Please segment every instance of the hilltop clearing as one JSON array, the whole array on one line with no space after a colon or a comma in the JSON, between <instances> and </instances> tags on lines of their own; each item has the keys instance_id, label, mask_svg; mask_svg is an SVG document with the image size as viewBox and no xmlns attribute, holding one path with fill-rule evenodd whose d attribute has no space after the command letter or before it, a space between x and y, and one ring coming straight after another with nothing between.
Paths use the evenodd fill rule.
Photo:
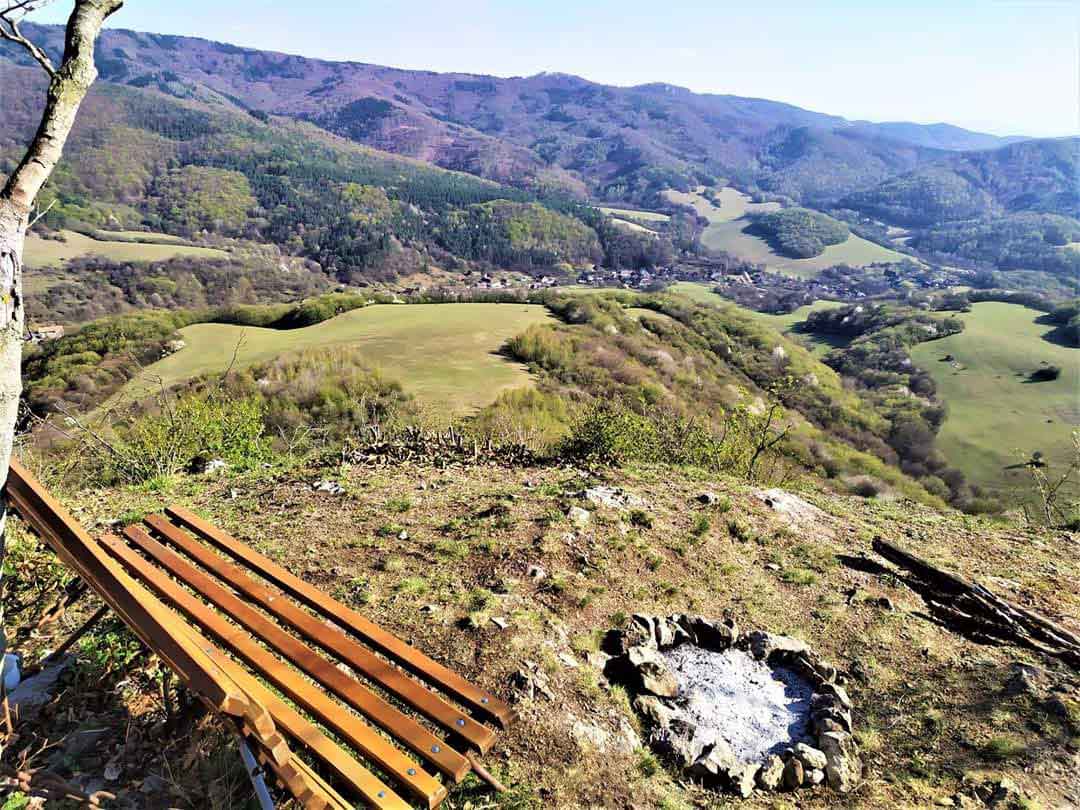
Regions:
<instances>
[{"instance_id":1,"label":"hilltop clearing","mask_svg":"<svg viewBox=\"0 0 1080 810\"><path fill-rule=\"evenodd\" d=\"M646 749L647 727L622 688L612 688L600 672L602 635L634 613L728 616L740 627L794 635L839 668L854 707L853 726L865 763L865 778L852 795L821 788L799 793L799 806L814 810L843 807L918 810L948 801L979 809L1005 777L1036 807L1063 807L1074 801L1073 757L1080 728L1080 683L1063 665L1016 647L978 644L927 619L925 604L871 552L877 535L1080 631L1080 576L1073 538L925 508L906 502L836 496L807 485L797 495L806 501L797 518L768 507L757 490L735 479L658 465L584 472L566 467L334 465L164 478L153 488L100 488L63 492L63 499L94 534L110 530L116 517L145 515L172 503L186 504L289 569L514 705L519 717L483 760L511 790L496 798L471 777L447 802L446 808L663 808L775 808L784 795L762 792L743 802L680 780ZM211 720L160 733L165 714L156 663L131 660L138 644L112 620L82 639L54 711L20 728L28 741L62 740L54 768L79 780L91 779L115 759L121 808L174 805L183 800L200 807L241 807L250 788L243 778L228 778L236 758L232 738ZM49 553L20 531L8 557L21 575L8 580L14 600L25 603L29 589L65 576ZM98 605L90 598L16 648L30 656L75 629ZM587 493L599 486L616 487L637 499L635 507L598 506ZM72 730L94 728L94 749L76 748ZM13 617L12 628L32 625L39 616L33 608ZM318 492L312 484L330 479L340 489Z\"/></svg>"}]
</instances>

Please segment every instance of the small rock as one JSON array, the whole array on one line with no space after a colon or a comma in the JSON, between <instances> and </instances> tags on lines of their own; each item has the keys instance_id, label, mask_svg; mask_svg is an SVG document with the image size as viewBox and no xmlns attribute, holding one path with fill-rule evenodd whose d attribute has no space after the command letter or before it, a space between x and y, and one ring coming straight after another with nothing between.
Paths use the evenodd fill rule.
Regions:
<instances>
[{"instance_id":1,"label":"small rock","mask_svg":"<svg viewBox=\"0 0 1080 810\"><path fill-rule=\"evenodd\" d=\"M951 797L947 796L940 796L935 801L935 806L944 807L954 807L956 804L955 800Z\"/></svg>"},{"instance_id":2,"label":"small rock","mask_svg":"<svg viewBox=\"0 0 1080 810\"><path fill-rule=\"evenodd\" d=\"M842 793L847 793L854 789L861 778L862 766L855 743L850 734L838 732L824 732L819 737L819 744L827 759L826 774L830 786Z\"/></svg>"},{"instance_id":3,"label":"small rock","mask_svg":"<svg viewBox=\"0 0 1080 810\"><path fill-rule=\"evenodd\" d=\"M504 630L507 628L508 624L505 618L501 617L491 617L490 621L494 625L500 630Z\"/></svg>"},{"instance_id":4,"label":"small rock","mask_svg":"<svg viewBox=\"0 0 1080 810\"><path fill-rule=\"evenodd\" d=\"M675 715L675 711L660 699L651 695L640 695L634 699L633 708L653 726L665 729L669 727Z\"/></svg>"},{"instance_id":5,"label":"small rock","mask_svg":"<svg viewBox=\"0 0 1080 810\"><path fill-rule=\"evenodd\" d=\"M707 784L717 784L721 779L725 780L730 772L739 768L741 764L731 747L724 740L719 740L701 755L690 768L690 775Z\"/></svg>"},{"instance_id":6,"label":"small rock","mask_svg":"<svg viewBox=\"0 0 1080 810\"><path fill-rule=\"evenodd\" d=\"M793 757L787 761L784 767L782 778L784 787L789 790L796 790L802 786L804 779L804 768L800 760Z\"/></svg>"},{"instance_id":7,"label":"small rock","mask_svg":"<svg viewBox=\"0 0 1080 810\"><path fill-rule=\"evenodd\" d=\"M435 613L438 607L432 604L427 604L420 607L420 612L425 613Z\"/></svg>"},{"instance_id":8,"label":"small rock","mask_svg":"<svg viewBox=\"0 0 1080 810\"><path fill-rule=\"evenodd\" d=\"M774 656L779 659L797 655L801 653L808 653L809 649L805 643L797 639L787 636L771 634L763 631L754 631L749 634L748 639L751 652L756 658L773 663Z\"/></svg>"},{"instance_id":9,"label":"small rock","mask_svg":"<svg viewBox=\"0 0 1080 810\"><path fill-rule=\"evenodd\" d=\"M756 775L759 768L754 764L742 763L739 767L728 771L729 787L737 793L742 798L748 798L752 795L756 782Z\"/></svg>"},{"instance_id":10,"label":"small rock","mask_svg":"<svg viewBox=\"0 0 1080 810\"><path fill-rule=\"evenodd\" d=\"M571 669L575 669L579 667L579 662L571 654L564 652L560 652L557 656L558 660L565 666Z\"/></svg>"},{"instance_id":11,"label":"small rock","mask_svg":"<svg viewBox=\"0 0 1080 810\"><path fill-rule=\"evenodd\" d=\"M674 674L668 669L665 661L658 651L644 646L638 646L630 649L628 653L628 659L638 676L642 690L660 697L675 697L679 690L679 684Z\"/></svg>"},{"instance_id":12,"label":"small rock","mask_svg":"<svg viewBox=\"0 0 1080 810\"><path fill-rule=\"evenodd\" d=\"M805 784L814 787L819 786L824 783L826 779L826 775L824 771L820 769L816 769L805 772Z\"/></svg>"},{"instance_id":13,"label":"small rock","mask_svg":"<svg viewBox=\"0 0 1080 810\"><path fill-rule=\"evenodd\" d=\"M696 728L682 719L675 717L670 720L667 727L659 727L652 737L654 747L682 768L691 768L702 756L704 749L704 744L696 734Z\"/></svg>"},{"instance_id":14,"label":"small rock","mask_svg":"<svg viewBox=\"0 0 1080 810\"><path fill-rule=\"evenodd\" d=\"M579 495L592 504L612 508L640 507L647 506L646 501L642 498L619 488L601 486L587 489Z\"/></svg>"},{"instance_id":15,"label":"small rock","mask_svg":"<svg viewBox=\"0 0 1080 810\"><path fill-rule=\"evenodd\" d=\"M579 528L582 528L588 525L591 519L591 513L587 510L577 506L572 506L568 511L568 516L573 524Z\"/></svg>"},{"instance_id":16,"label":"small rock","mask_svg":"<svg viewBox=\"0 0 1080 810\"><path fill-rule=\"evenodd\" d=\"M738 629L734 621L729 619L722 622L713 622L700 617L695 617L690 620L691 633L701 647L716 652L724 652L733 645L738 637Z\"/></svg>"},{"instance_id":17,"label":"small rock","mask_svg":"<svg viewBox=\"0 0 1080 810\"><path fill-rule=\"evenodd\" d=\"M544 579L547 575L546 569L538 565L530 565L527 571L527 576L534 581L539 581Z\"/></svg>"},{"instance_id":18,"label":"small rock","mask_svg":"<svg viewBox=\"0 0 1080 810\"><path fill-rule=\"evenodd\" d=\"M317 492L321 492L335 495L342 494L345 492L344 488L336 482L328 480L321 480L316 482L312 485L312 489Z\"/></svg>"},{"instance_id":19,"label":"small rock","mask_svg":"<svg viewBox=\"0 0 1080 810\"><path fill-rule=\"evenodd\" d=\"M821 692L825 695L835 697L843 707L846 710L850 711L852 708L852 703L845 689L837 684L829 683L824 683L819 687Z\"/></svg>"},{"instance_id":20,"label":"small rock","mask_svg":"<svg viewBox=\"0 0 1080 810\"><path fill-rule=\"evenodd\" d=\"M409 535L407 530L402 529L397 536L399 540L404 541L409 539Z\"/></svg>"},{"instance_id":21,"label":"small rock","mask_svg":"<svg viewBox=\"0 0 1080 810\"><path fill-rule=\"evenodd\" d=\"M719 497L715 492L709 491L702 491L696 498L697 502L707 506L713 506L719 502Z\"/></svg>"},{"instance_id":22,"label":"small rock","mask_svg":"<svg viewBox=\"0 0 1080 810\"><path fill-rule=\"evenodd\" d=\"M1010 666L1010 672L1005 684L1005 690L1007 694L1012 696L1021 695L1037 696L1042 692L1043 671L1037 667L1014 662Z\"/></svg>"},{"instance_id":23,"label":"small rock","mask_svg":"<svg viewBox=\"0 0 1080 810\"><path fill-rule=\"evenodd\" d=\"M757 773L757 782L760 787L765 790L774 791L778 789L782 783L785 766L784 762L778 755L771 755L765 761Z\"/></svg>"},{"instance_id":24,"label":"small rock","mask_svg":"<svg viewBox=\"0 0 1080 810\"><path fill-rule=\"evenodd\" d=\"M781 570L781 566L775 563L768 563L764 566L767 570L775 572Z\"/></svg>"},{"instance_id":25,"label":"small rock","mask_svg":"<svg viewBox=\"0 0 1080 810\"><path fill-rule=\"evenodd\" d=\"M657 636L656 626L658 619L641 614L632 614L631 622L626 631L626 636L631 646L644 646L655 647Z\"/></svg>"},{"instance_id":26,"label":"small rock","mask_svg":"<svg viewBox=\"0 0 1080 810\"><path fill-rule=\"evenodd\" d=\"M983 786L988 794L986 801L988 807L1003 810L1013 810L1022 806L1024 795L1015 782L1007 777L1003 777L993 780Z\"/></svg>"},{"instance_id":27,"label":"small rock","mask_svg":"<svg viewBox=\"0 0 1080 810\"><path fill-rule=\"evenodd\" d=\"M765 505L780 514L785 516L792 524L810 527L817 525L827 525L830 521L828 515L818 508L799 497L780 489L772 489L763 491L757 491L753 494Z\"/></svg>"},{"instance_id":28,"label":"small rock","mask_svg":"<svg viewBox=\"0 0 1080 810\"><path fill-rule=\"evenodd\" d=\"M539 693L549 700L554 700L554 695L550 688L550 683L546 675L534 664L526 661L526 666L521 669L512 677L511 682L516 694L529 700L534 700Z\"/></svg>"},{"instance_id":29,"label":"small rock","mask_svg":"<svg viewBox=\"0 0 1080 810\"><path fill-rule=\"evenodd\" d=\"M809 770L818 769L823 770L826 766L826 758L824 753L818 749L801 742L795 745L794 749L795 755L803 764L805 768Z\"/></svg>"},{"instance_id":30,"label":"small rock","mask_svg":"<svg viewBox=\"0 0 1080 810\"><path fill-rule=\"evenodd\" d=\"M120 777L123 771L123 764L122 757L118 754L111 759L104 767L103 776L106 781L111 782L117 781Z\"/></svg>"}]
</instances>

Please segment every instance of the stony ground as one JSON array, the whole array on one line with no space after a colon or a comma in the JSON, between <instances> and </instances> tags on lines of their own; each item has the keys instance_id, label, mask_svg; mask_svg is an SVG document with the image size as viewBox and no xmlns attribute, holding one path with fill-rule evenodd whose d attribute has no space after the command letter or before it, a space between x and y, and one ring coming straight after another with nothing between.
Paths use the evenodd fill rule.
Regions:
<instances>
[{"instance_id":1,"label":"stony ground","mask_svg":"<svg viewBox=\"0 0 1080 810\"><path fill-rule=\"evenodd\" d=\"M470 783L448 800L447 808L679 808L736 806L778 808L984 806L976 788L1005 776L1021 787L1028 807L1065 808L1080 805L1080 679L1062 665L1015 647L978 645L932 623L920 598L897 578L866 565L876 534L1080 631L1080 542L1076 536L928 510L908 503L839 497L809 488L778 512L742 483L656 467L586 473L568 468L511 469L396 466L296 469L238 476L184 477L138 490L64 493L77 515L96 532L173 503L185 503L497 694L516 700L520 718L487 758L512 791L497 798ZM847 675L867 778L847 797L823 789L737 800L684 784L639 745L639 724L622 689L610 689L589 660L604 631L638 611L653 614L696 613L803 639ZM108 781L130 807L243 807L244 778L229 740L206 718L191 723L173 698L166 716L161 673L116 624L87 637L61 696L37 723L23 725L3 756L9 762L25 751L64 774ZM11 625L25 627L37 620L41 584L63 577L63 571L23 536L7 561L15 580L5 597ZM15 641L32 656L72 629L97 606L86 600L55 625ZM607 507L582 498L581 491L605 484L634 496ZM708 505L697 500L706 491L716 495Z\"/></svg>"}]
</instances>

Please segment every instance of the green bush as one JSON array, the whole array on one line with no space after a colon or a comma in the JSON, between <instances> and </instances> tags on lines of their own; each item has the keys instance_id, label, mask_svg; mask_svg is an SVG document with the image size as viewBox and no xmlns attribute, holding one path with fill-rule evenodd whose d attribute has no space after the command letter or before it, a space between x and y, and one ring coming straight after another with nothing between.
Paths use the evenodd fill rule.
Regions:
<instances>
[{"instance_id":1,"label":"green bush","mask_svg":"<svg viewBox=\"0 0 1080 810\"><path fill-rule=\"evenodd\" d=\"M196 459L221 459L234 468L249 469L269 460L271 451L263 420L263 404L255 398L233 398L228 396L190 394L172 402L163 402L160 411L139 416L118 429L110 451L99 451L98 477L105 483L139 483L175 474L191 466Z\"/></svg>"}]
</instances>

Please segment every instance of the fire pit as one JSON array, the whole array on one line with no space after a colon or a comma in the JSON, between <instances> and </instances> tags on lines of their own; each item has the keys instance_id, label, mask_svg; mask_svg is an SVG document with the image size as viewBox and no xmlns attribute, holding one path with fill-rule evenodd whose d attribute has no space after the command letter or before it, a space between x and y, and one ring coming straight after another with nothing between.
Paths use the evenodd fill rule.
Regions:
<instances>
[{"instance_id":1,"label":"fire pit","mask_svg":"<svg viewBox=\"0 0 1080 810\"><path fill-rule=\"evenodd\" d=\"M709 786L731 790L745 797L757 790L794 790L827 784L842 793L851 790L861 777L862 767L852 733L851 704L835 668L824 663L798 639L756 631L740 634L734 623L680 615L657 617L634 615L627 627L609 632L604 647L613 656L604 669L611 680L624 684L634 696L633 704L647 726L649 745L691 777Z\"/></svg>"}]
</instances>

